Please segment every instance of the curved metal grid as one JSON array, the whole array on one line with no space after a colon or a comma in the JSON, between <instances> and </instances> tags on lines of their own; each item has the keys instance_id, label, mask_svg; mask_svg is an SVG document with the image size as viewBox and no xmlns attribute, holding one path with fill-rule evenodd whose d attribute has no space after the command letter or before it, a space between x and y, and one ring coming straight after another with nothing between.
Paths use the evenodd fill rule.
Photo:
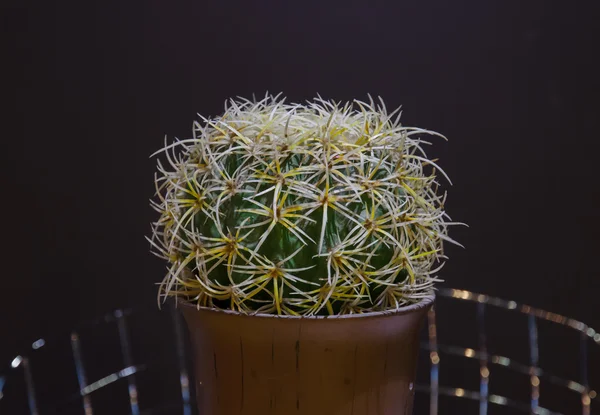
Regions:
<instances>
[{"instance_id":1,"label":"curved metal grid","mask_svg":"<svg viewBox=\"0 0 600 415\"><path fill-rule=\"evenodd\" d=\"M590 415L592 402L597 396L597 392L590 388L588 380L588 341L600 347L600 334L586 324L571 318L522 304L464 290L452 289L440 289L438 295L456 300L477 303L477 317L479 342L477 350L449 345L437 344L436 312L433 308L428 314L428 343L422 347L429 352L430 368L430 385L426 387L420 386L419 390L430 393L430 415L438 415L439 395L479 401L479 414L487 414L489 404L505 406L527 413L550 415L559 413L539 406L540 394L540 383L544 381L578 393L581 398L581 414ZM576 381L553 375L539 367L538 320L544 320L580 332L579 364L580 368L580 380ZM488 306L496 307L526 315L528 320L528 339L530 359L528 363L517 362L508 357L488 353L485 334L485 311ZM460 388L443 387L439 384L440 352L450 355L479 360L480 366L480 391L470 391ZM503 366L513 371L530 377L530 403L519 402L504 396L489 394L490 365Z\"/></svg>"},{"instance_id":2,"label":"curved metal grid","mask_svg":"<svg viewBox=\"0 0 600 415\"><path fill-rule=\"evenodd\" d=\"M600 347L600 333L580 321L522 304L464 290L450 289L440 289L437 297L476 304L478 343L476 349L438 343L436 311L432 309L428 316L427 341L422 344L422 348L429 353L429 368L419 368L429 371L429 384L416 385L416 392L429 394L429 415L443 414L439 402L440 396L479 402L479 415L488 414L490 405L504 406L519 412L548 415L560 413L540 406L540 386L543 381L579 395L581 404L578 410L574 408L572 413L580 412L584 415L589 415L597 394L588 384L588 342ZM122 369L90 382L87 375L79 331L75 330L70 333L71 352L79 390L72 393L67 392L68 398L73 401L79 400L79 413L94 415L94 409L92 396L99 390L118 381L126 385L129 407L126 411L132 415L168 413L181 413L188 415L195 413L193 386L188 374L187 353L184 324L178 312L171 308L174 328L174 353L177 359L180 395L173 403L169 403L160 408L140 409L137 380L152 363L134 365L127 318L132 315L133 310L117 310L87 325L96 326L103 324L116 324L122 360ZM580 343L579 354L579 380L573 380L551 374L539 366L538 320L544 320L579 332ZM529 363L519 362L506 356L491 354L487 350L485 319L486 310L489 306L526 315L528 327ZM10 368L0 375L0 413L2 413L3 390L10 381L20 377L24 384L28 413L32 415L45 414L45 410L38 405L36 388L45 386L36 384L32 361L37 351L45 347L49 339L41 338L32 343L30 352L15 357L10 363ZM441 355L471 359L479 362L479 390L470 390L454 386L440 384ZM488 392L493 366L501 366L515 373L529 376L530 398L528 403Z\"/></svg>"}]
</instances>

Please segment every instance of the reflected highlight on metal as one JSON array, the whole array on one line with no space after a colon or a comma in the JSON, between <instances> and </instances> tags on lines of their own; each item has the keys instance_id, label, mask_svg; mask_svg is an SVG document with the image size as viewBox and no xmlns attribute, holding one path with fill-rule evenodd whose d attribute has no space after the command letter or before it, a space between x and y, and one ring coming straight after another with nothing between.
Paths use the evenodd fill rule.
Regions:
<instances>
[{"instance_id":1,"label":"reflected highlight on metal","mask_svg":"<svg viewBox=\"0 0 600 415\"><path fill-rule=\"evenodd\" d=\"M35 350L39 349L45 345L45 340L41 338L32 343L32 349Z\"/></svg>"},{"instance_id":2,"label":"reflected highlight on metal","mask_svg":"<svg viewBox=\"0 0 600 415\"><path fill-rule=\"evenodd\" d=\"M16 356L11 362L11 366L12 368L16 368L19 367L23 360L22 356L18 355L20 356Z\"/></svg>"},{"instance_id":3,"label":"reflected highlight on metal","mask_svg":"<svg viewBox=\"0 0 600 415\"><path fill-rule=\"evenodd\" d=\"M521 403L500 395L490 394L488 397L487 402L497 405L506 407L517 410L522 413L530 413L538 415L563 415L557 412L553 412L545 408L539 407L534 411L531 411L529 405ZM466 399L481 402L482 397L478 392L466 390L461 388L440 387L438 393L442 396L447 396L449 397ZM424 393L434 393L428 386L418 386L417 391Z\"/></svg>"},{"instance_id":4,"label":"reflected highlight on metal","mask_svg":"<svg viewBox=\"0 0 600 415\"><path fill-rule=\"evenodd\" d=\"M138 368L132 366L111 374L100 379L92 383L81 389L80 394L85 397L85 396L90 394L99 389L117 381L118 380L123 378L132 379L133 375L143 369L143 367Z\"/></svg>"}]
</instances>

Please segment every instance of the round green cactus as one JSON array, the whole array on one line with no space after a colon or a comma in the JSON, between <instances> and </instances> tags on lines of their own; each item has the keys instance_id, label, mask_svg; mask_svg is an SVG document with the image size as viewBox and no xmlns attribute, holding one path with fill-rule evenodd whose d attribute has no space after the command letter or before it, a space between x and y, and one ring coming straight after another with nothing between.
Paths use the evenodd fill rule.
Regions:
<instances>
[{"instance_id":1,"label":"round green cactus","mask_svg":"<svg viewBox=\"0 0 600 415\"><path fill-rule=\"evenodd\" d=\"M343 105L318 98L306 104L286 104L284 99L268 95L262 100L229 100L222 116L194 123L194 138L175 141L162 149L167 163L158 162L155 199L150 203L161 214L149 239L154 253L168 261L169 270L160 287L159 297L176 296L203 306L232 309L237 311L294 315L342 314L389 310L417 301L431 291L437 272L444 264L443 241L455 242L447 236L449 219L444 210L445 194L439 194L435 171L444 172L423 152L421 136L425 134L442 136L435 132L400 125L398 109L389 115L382 100L379 105L357 101Z\"/></svg>"}]
</instances>

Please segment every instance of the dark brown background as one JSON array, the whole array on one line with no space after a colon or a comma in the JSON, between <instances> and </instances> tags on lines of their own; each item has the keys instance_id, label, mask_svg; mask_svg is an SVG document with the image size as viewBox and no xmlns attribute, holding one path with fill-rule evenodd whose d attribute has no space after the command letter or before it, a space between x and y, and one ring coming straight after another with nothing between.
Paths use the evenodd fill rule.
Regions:
<instances>
[{"instance_id":1,"label":"dark brown background","mask_svg":"<svg viewBox=\"0 0 600 415\"><path fill-rule=\"evenodd\" d=\"M440 131L451 140L436 142L432 152L454 181L446 207L454 219L471 225L452 233L467 249L448 248L451 259L442 274L447 286L479 291L527 303L578 318L600 329L600 280L598 268L600 191L597 160L600 122L598 50L600 16L594 2L502 1L349 1L342 2L212 1L34 2L4 0L2 7L2 169L2 264L0 292L0 362L6 362L41 334L69 326L119 306L151 306L165 266L148 253L149 223L154 217L147 200L152 196L154 161L147 157L162 144L164 135L188 138L196 112L208 115L220 113L225 98L282 91L292 102L320 95L341 100L380 94L391 108L402 104L404 123ZM562 348L558 338L551 347Z\"/></svg>"}]
</instances>

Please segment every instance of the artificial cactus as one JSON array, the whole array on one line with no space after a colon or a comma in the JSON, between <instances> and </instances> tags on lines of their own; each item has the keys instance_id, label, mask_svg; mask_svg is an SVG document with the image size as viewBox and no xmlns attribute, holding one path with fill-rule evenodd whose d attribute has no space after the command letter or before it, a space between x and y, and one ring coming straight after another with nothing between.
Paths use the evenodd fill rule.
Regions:
<instances>
[{"instance_id":1,"label":"artificial cactus","mask_svg":"<svg viewBox=\"0 0 600 415\"><path fill-rule=\"evenodd\" d=\"M240 312L297 315L328 315L390 310L417 301L430 292L438 271L444 264L443 241L455 242L448 237L449 218L444 211L445 193L438 192L437 172L443 172L423 151L422 135L444 136L434 132L400 125L398 110L388 114L383 101L379 104L356 101L344 104L327 101L319 98L305 104L288 104L277 96L267 96L260 101L240 99L226 101L224 115L194 123L194 138L178 140L162 149L166 163L158 162L155 199L150 202L161 217L153 224L150 242L154 253L169 262L169 268L158 297L176 296L203 306L232 309Z\"/></svg>"}]
</instances>

